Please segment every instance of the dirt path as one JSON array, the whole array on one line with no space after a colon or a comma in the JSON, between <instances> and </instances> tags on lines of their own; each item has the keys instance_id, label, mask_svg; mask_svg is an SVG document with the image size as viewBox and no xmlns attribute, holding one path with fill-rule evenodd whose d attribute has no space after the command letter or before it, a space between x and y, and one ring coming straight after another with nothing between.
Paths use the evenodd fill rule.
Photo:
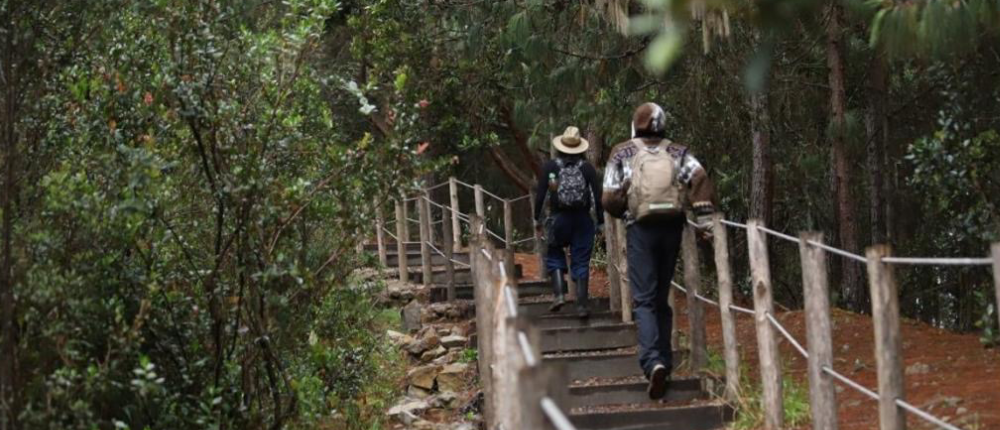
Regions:
<instances>
[{"instance_id":1,"label":"dirt path","mask_svg":"<svg viewBox=\"0 0 1000 430\"><path fill-rule=\"evenodd\" d=\"M907 399L911 403L964 429L1000 429L1000 350L983 348L976 334L958 334L935 328L919 322L905 319L901 322ZM835 309L832 316L834 344L835 369L872 390L878 386L875 368L872 321L869 317ZM837 395L841 429L857 430L877 428L877 403L848 387L840 387ZM753 320L741 314L737 319L738 340L744 369L756 376L758 363ZM806 362L783 337L780 342L783 359L783 371L807 385ZM802 311L781 313L778 318L801 344L805 344L805 323ZM710 307L706 316L709 347L715 351L722 350L721 325L718 310ZM603 272L595 269L592 273L592 295L607 296L607 279ZM518 255L518 262L523 263L525 274L538 274L537 259L531 255ZM908 423L912 429L936 428L909 414ZM682 317L681 329L686 330L686 318ZM683 303L676 309L684 315Z\"/></svg>"}]
</instances>

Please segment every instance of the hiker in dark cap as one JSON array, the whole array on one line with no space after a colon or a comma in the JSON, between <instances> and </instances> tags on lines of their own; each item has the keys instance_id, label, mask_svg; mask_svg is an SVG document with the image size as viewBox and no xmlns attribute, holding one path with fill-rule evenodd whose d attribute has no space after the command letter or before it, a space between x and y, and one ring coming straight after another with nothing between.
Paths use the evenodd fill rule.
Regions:
<instances>
[{"instance_id":1,"label":"hiker in dark cap","mask_svg":"<svg viewBox=\"0 0 1000 430\"><path fill-rule=\"evenodd\" d=\"M648 394L652 400L663 398L666 393L673 364L671 345L672 311L668 299L686 221L685 209L690 209L698 220L698 225L707 226L714 209L714 187L704 168L685 146L672 142L666 138L666 115L661 107L653 103L646 103L637 108L632 119L632 139L617 145L612 151L605 172L602 200L609 215L626 220L628 273L633 303L633 316L637 327L640 365L649 381Z\"/></svg>"},{"instance_id":2,"label":"hiker in dark cap","mask_svg":"<svg viewBox=\"0 0 1000 430\"><path fill-rule=\"evenodd\" d=\"M586 319L589 315L589 271L596 230L603 229L603 210L601 206L601 184L596 169L583 157L589 147L589 142L581 137L577 127L568 127L562 135L555 138L552 143L557 151L557 157L544 165L538 181L535 199L535 226L540 234L544 224L548 231L548 247L545 261L547 270L550 276L555 297L550 310L557 311L565 304L566 281L563 277L568 268L564 248L570 247L571 274L576 286L576 304L579 317ZM546 195L550 196L550 217L542 224L543 205ZM595 210L597 228L590 214L591 207Z\"/></svg>"}]
</instances>

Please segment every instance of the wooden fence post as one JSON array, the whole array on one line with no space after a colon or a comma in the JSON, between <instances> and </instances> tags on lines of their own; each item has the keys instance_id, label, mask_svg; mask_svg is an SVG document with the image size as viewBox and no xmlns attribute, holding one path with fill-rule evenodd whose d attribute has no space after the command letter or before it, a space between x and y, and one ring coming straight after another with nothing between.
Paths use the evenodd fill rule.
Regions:
<instances>
[{"instance_id":1,"label":"wooden fence post","mask_svg":"<svg viewBox=\"0 0 1000 430\"><path fill-rule=\"evenodd\" d=\"M381 266L386 267L387 265L387 254L384 227L384 219L382 213L382 207L380 205L375 207L376 213L376 237L378 249L378 255Z\"/></svg>"},{"instance_id":2,"label":"wooden fence post","mask_svg":"<svg viewBox=\"0 0 1000 430\"><path fill-rule=\"evenodd\" d=\"M504 224L505 258L505 269L507 273L509 283L516 288L517 285L517 277L515 271L516 266L514 238L514 224L512 206L510 200L504 200L503 204Z\"/></svg>"},{"instance_id":3,"label":"wooden fence post","mask_svg":"<svg viewBox=\"0 0 1000 430\"><path fill-rule=\"evenodd\" d=\"M404 197L402 201L403 215L403 235L400 240L405 243L406 242L411 242L411 236L410 219L409 221L410 214L409 203Z\"/></svg>"},{"instance_id":4,"label":"wooden fence post","mask_svg":"<svg viewBox=\"0 0 1000 430\"><path fill-rule=\"evenodd\" d=\"M713 231L715 262L717 274L722 332L724 345L724 355L726 367L726 383L725 398L732 403L739 398L740 370L739 366L740 360L737 343L735 322L731 307L733 303L732 283L732 273L729 254L728 233L726 226L722 224L723 214L717 212L713 217Z\"/></svg>"},{"instance_id":5,"label":"wooden fence post","mask_svg":"<svg viewBox=\"0 0 1000 430\"><path fill-rule=\"evenodd\" d=\"M542 280L548 280L548 273L545 262L546 246L544 235L544 227L543 228L543 235L538 234L538 229L534 228L532 229L532 233L534 240L534 249L538 263L539 271L538 278ZM534 216L537 210L536 205L536 195L534 189L529 190L530 196L530 203L532 220L534 220ZM544 218L542 221L544 225Z\"/></svg>"},{"instance_id":6,"label":"wooden fence post","mask_svg":"<svg viewBox=\"0 0 1000 430\"><path fill-rule=\"evenodd\" d=\"M449 226L447 222L443 222L442 227L443 249L445 261L444 260L447 278L447 301L452 302L456 301L455 280L454 249L453 236L449 230ZM446 214L442 210L443 219L447 219Z\"/></svg>"},{"instance_id":7,"label":"wooden fence post","mask_svg":"<svg viewBox=\"0 0 1000 430\"><path fill-rule=\"evenodd\" d=\"M486 236L479 233L483 223L482 218L474 214L470 219L471 230L470 243L470 260L473 276L476 316L477 346L479 358L478 363L479 378L483 386L484 398L484 420L487 428L494 428L495 418L495 412L492 395L493 387L492 367L494 354L492 336L493 328L492 324L493 296L490 280L492 263L482 252L487 246Z\"/></svg>"},{"instance_id":8,"label":"wooden fence post","mask_svg":"<svg viewBox=\"0 0 1000 430\"><path fill-rule=\"evenodd\" d=\"M481 185L476 184L474 188L474 193L475 209L476 213L481 219L485 226L487 223L485 217L485 208L484 195L483 190Z\"/></svg>"},{"instance_id":9,"label":"wooden fence post","mask_svg":"<svg viewBox=\"0 0 1000 430\"><path fill-rule=\"evenodd\" d=\"M395 201L396 228L397 242L397 265L399 274L399 278L401 282L405 283L409 282L408 261L408 253L405 236L405 225L407 222L405 208L405 203L401 197Z\"/></svg>"},{"instance_id":10,"label":"wooden fence post","mask_svg":"<svg viewBox=\"0 0 1000 430\"><path fill-rule=\"evenodd\" d=\"M838 429L836 393L834 382L823 370L824 367L833 367L833 358L828 281L828 274L826 256L822 249L809 244L810 241L820 243L824 240L822 234L817 232L800 233L800 253L802 265L807 336L809 392L813 426L815 430L834 430Z\"/></svg>"},{"instance_id":11,"label":"wooden fence post","mask_svg":"<svg viewBox=\"0 0 1000 430\"><path fill-rule=\"evenodd\" d=\"M621 293L621 278L618 269L617 236L615 219L605 212L604 214L605 224L604 222L605 229L604 233L606 256L606 268L609 284L608 288L610 304L610 310L613 312L620 312L622 308Z\"/></svg>"},{"instance_id":12,"label":"wooden fence post","mask_svg":"<svg viewBox=\"0 0 1000 430\"><path fill-rule=\"evenodd\" d=\"M541 407L541 400L546 397L554 382L553 367L537 362L532 367L522 360L515 376L516 382L516 397L519 403L517 408L521 414L521 420L517 428L526 429L546 429L550 428ZM519 332L524 333L527 339L527 344L536 355L541 351L538 330L525 319L519 317L512 326L515 337Z\"/></svg>"},{"instance_id":13,"label":"wooden fence post","mask_svg":"<svg viewBox=\"0 0 1000 430\"><path fill-rule=\"evenodd\" d=\"M618 263L618 270L620 282L622 322L633 322L632 307L632 298L629 277L627 253L627 237L626 226L624 220L615 219L616 249L616 259Z\"/></svg>"},{"instance_id":14,"label":"wooden fence post","mask_svg":"<svg viewBox=\"0 0 1000 430\"><path fill-rule=\"evenodd\" d=\"M431 251L429 245L431 234L430 230L431 226L430 216L426 193L422 192L416 202L418 210L419 222L420 249L422 265L422 284L428 286L433 284L433 270L431 256Z\"/></svg>"},{"instance_id":15,"label":"wooden fence post","mask_svg":"<svg viewBox=\"0 0 1000 430\"><path fill-rule=\"evenodd\" d=\"M766 236L758 227L764 224L758 220L750 220L747 224L748 243L755 310L755 319L762 385L765 428L769 430L780 430L783 426L782 380L780 355L774 329L766 316L773 315L773 301Z\"/></svg>"},{"instance_id":16,"label":"wooden fence post","mask_svg":"<svg viewBox=\"0 0 1000 430\"><path fill-rule=\"evenodd\" d=\"M992 244L991 251L993 265L992 265L995 290L996 300L996 306L994 309L997 315L999 322L1000 320L1000 242ZM999 324L997 328L1000 328Z\"/></svg>"},{"instance_id":17,"label":"wooden fence post","mask_svg":"<svg viewBox=\"0 0 1000 430\"><path fill-rule=\"evenodd\" d=\"M866 249L867 267L872 303L872 314L875 336L875 350L878 380L880 430L904 430L906 426L905 416L902 409L897 406L896 399L904 399L904 383L901 350L898 293L893 267L882 261L883 257L891 256L891 248L887 245L876 245Z\"/></svg>"},{"instance_id":18,"label":"wooden fence post","mask_svg":"<svg viewBox=\"0 0 1000 430\"><path fill-rule=\"evenodd\" d=\"M451 213L451 229L453 250L459 250L462 246L461 226L459 198L458 185L456 178L452 176L453 177L449 177L449 190Z\"/></svg>"},{"instance_id":19,"label":"wooden fence post","mask_svg":"<svg viewBox=\"0 0 1000 430\"><path fill-rule=\"evenodd\" d=\"M707 364L707 356L705 326L703 304L697 297L700 293L701 287L700 258L698 251L696 233L692 226L686 224L682 236L682 249L684 264L684 281L687 292L687 310L689 323L690 345L690 354L691 372L698 374Z\"/></svg>"}]
</instances>

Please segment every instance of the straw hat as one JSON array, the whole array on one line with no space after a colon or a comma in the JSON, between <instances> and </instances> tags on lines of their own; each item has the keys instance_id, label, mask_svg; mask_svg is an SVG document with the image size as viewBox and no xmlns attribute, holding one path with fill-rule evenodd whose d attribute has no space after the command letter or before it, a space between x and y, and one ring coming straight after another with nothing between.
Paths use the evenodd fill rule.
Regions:
<instances>
[{"instance_id":1,"label":"straw hat","mask_svg":"<svg viewBox=\"0 0 1000 430\"><path fill-rule=\"evenodd\" d=\"M560 152L567 154L578 154L586 152L589 147L589 142L580 136L580 130L576 127L571 126L566 128L563 134L554 138L552 141L553 146Z\"/></svg>"}]
</instances>

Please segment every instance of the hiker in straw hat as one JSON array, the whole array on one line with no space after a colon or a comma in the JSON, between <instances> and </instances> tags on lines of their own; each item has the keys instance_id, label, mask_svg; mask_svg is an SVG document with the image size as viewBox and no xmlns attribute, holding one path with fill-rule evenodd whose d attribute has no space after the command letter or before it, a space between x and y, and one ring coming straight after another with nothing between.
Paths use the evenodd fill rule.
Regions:
<instances>
[{"instance_id":1,"label":"hiker in straw hat","mask_svg":"<svg viewBox=\"0 0 1000 430\"><path fill-rule=\"evenodd\" d=\"M555 297L551 310L556 312L565 304L566 282L564 275L569 270L576 287L576 303L578 315L582 318L589 317L589 269L596 232L603 229L603 210L601 206L601 184L596 169L583 157L589 147L589 142L580 136L579 128L569 126L563 134L554 138L551 143L557 151L557 156L545 164L539 177L535 197L535 228L541 233L544 225L548 235L548 247L545 260L546 269L550 276ZM543 206L546 196L549 196L550 216L543 222ZM570 247L571 265L567 266L565 247ZM595 210L596 226L591 216L591 208Z\"/></svg>"}]
</instances>

